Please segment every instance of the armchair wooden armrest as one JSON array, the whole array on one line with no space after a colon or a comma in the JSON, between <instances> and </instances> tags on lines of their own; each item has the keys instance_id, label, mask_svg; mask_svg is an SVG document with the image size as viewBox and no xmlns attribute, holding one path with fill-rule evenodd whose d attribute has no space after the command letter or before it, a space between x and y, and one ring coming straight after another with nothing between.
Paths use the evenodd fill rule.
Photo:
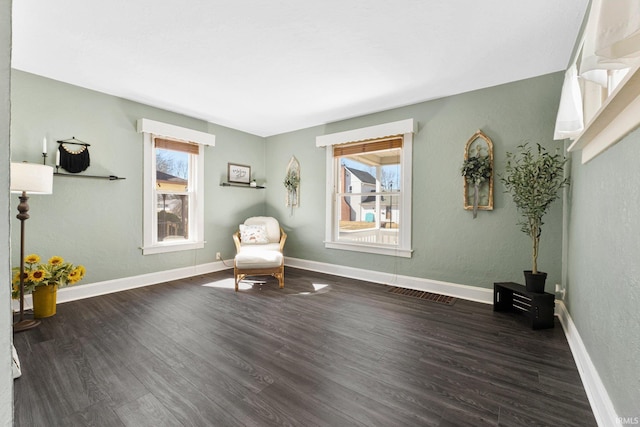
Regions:
<instances>
[{"instance_id":1,"label":"armchair wooden armrest","mask_svg":"<svg viewBox=\"0 0 640 427\"><path fill-rule=\"evenodd\" d=\"M281 235L280 240L280 252L283 252L284 245L287 238L287 235L281 227L280 230Z\"/></svg>"},{"instance_id":2,"label":"armchair wooden armrest","mask_svg":"<svg viewBox=\"0 0 640 427\"><path fill-rule=\"evenodd\" d=\"M232 236L235 244L236 250L236 252L239 252L241 247L240 236L240 232L238 229Z\"/></svg>"}]
</instances>

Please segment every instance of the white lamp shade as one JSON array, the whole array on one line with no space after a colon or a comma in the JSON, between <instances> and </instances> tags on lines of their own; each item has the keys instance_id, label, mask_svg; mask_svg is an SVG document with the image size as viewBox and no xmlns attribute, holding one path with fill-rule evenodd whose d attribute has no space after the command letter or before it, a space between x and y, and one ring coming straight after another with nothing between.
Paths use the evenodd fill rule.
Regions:
<instances>
[{"instance_id":1,"label":"white lamp shade","mask_svg":"<svg viewBox=\"0 0 640 427\"><path fill-rule=\"evenodd\" d=\"M26 163L15 163L11 162L11 177L10 188L12 193L19 193L26 192L30 194L52 194L53 178L53 167L45 165Z\"/></svg>"}]
</instances>

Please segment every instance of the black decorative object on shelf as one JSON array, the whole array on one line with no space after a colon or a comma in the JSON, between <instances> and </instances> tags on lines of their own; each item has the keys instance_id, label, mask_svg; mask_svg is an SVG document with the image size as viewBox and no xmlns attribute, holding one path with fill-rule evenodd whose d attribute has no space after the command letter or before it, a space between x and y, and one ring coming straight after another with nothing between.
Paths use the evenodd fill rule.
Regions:
<instances>
[{"instance_id":1,"label":"black decorative object on shelf","mask_svg":"<svg viewBox=\"0 0 640 427\"><path fill-rule=\"evenodd\" d=\"M112 175L103 176L93 175L78 175L90 166L90 160L88 148L91 144L84 142L73 137L69 139L56 141L59 145L56 155L55 169L54 176L60 176L86 178L99 179L104 179L112 181L117 180L124 180L125 178ZM66 147L65 144L81 146L80 150L71 150ZM43 162L46 162L46 153L43 153ZM59 172L60 168L64 169L67 173Z\"/></svg>"},{"instance_id":2,"label":"black decorative object on shelf","mask_svg":"<svg viewBox=\"0 0 640 427\"><path fill-rule=\"evenodd\" d=\"M87 169L90 165L90 158L88 148L90 144L79 140L74 137L70 139L62 140L57 141L59 145L56 155L56 167L61 167L68 172L73 173L78 173ZM77 150L68 149L65 144L68 144L81 146L81 148Z\"/></svg>"}]
</instances>

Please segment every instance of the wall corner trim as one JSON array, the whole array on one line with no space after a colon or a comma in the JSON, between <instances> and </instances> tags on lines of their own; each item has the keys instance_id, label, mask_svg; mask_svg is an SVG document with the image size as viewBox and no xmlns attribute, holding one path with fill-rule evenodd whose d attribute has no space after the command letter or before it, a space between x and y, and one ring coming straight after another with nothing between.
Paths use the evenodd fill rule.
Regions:
<instances>
[{"instance_id":1,"label":"wall corner trim","mask_svg":"<svg viewBox=\"0 0 640 427\"><path fill-rule=\"evenodd\" d=\"M596 420L599 426L605 426L614 425L618 417L616 413L612 402L589 355L577 329L566 307L562 301L556 299L556 312L563 328L589 401Z\"/></svg>"}]
</instances>

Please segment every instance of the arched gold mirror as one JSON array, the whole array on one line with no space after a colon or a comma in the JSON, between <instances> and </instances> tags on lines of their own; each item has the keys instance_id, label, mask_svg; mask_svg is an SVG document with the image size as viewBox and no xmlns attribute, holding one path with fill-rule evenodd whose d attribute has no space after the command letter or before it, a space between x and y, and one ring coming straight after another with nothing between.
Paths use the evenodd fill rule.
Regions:
<instances>
[{"instance_id":1,"label":"arched gold mirror","mask_svg":"<svg viewBox=\"0 0 640 427\"><path fill-rule=\"evenodd\" d=\"M493 144L490 138L478 129L467 142L465 148L462 172L464 179L464 210L474 210L474 219L478 210L493 210L493 190L494 184L493 161Z\"/></svg>"}]
</instances>

